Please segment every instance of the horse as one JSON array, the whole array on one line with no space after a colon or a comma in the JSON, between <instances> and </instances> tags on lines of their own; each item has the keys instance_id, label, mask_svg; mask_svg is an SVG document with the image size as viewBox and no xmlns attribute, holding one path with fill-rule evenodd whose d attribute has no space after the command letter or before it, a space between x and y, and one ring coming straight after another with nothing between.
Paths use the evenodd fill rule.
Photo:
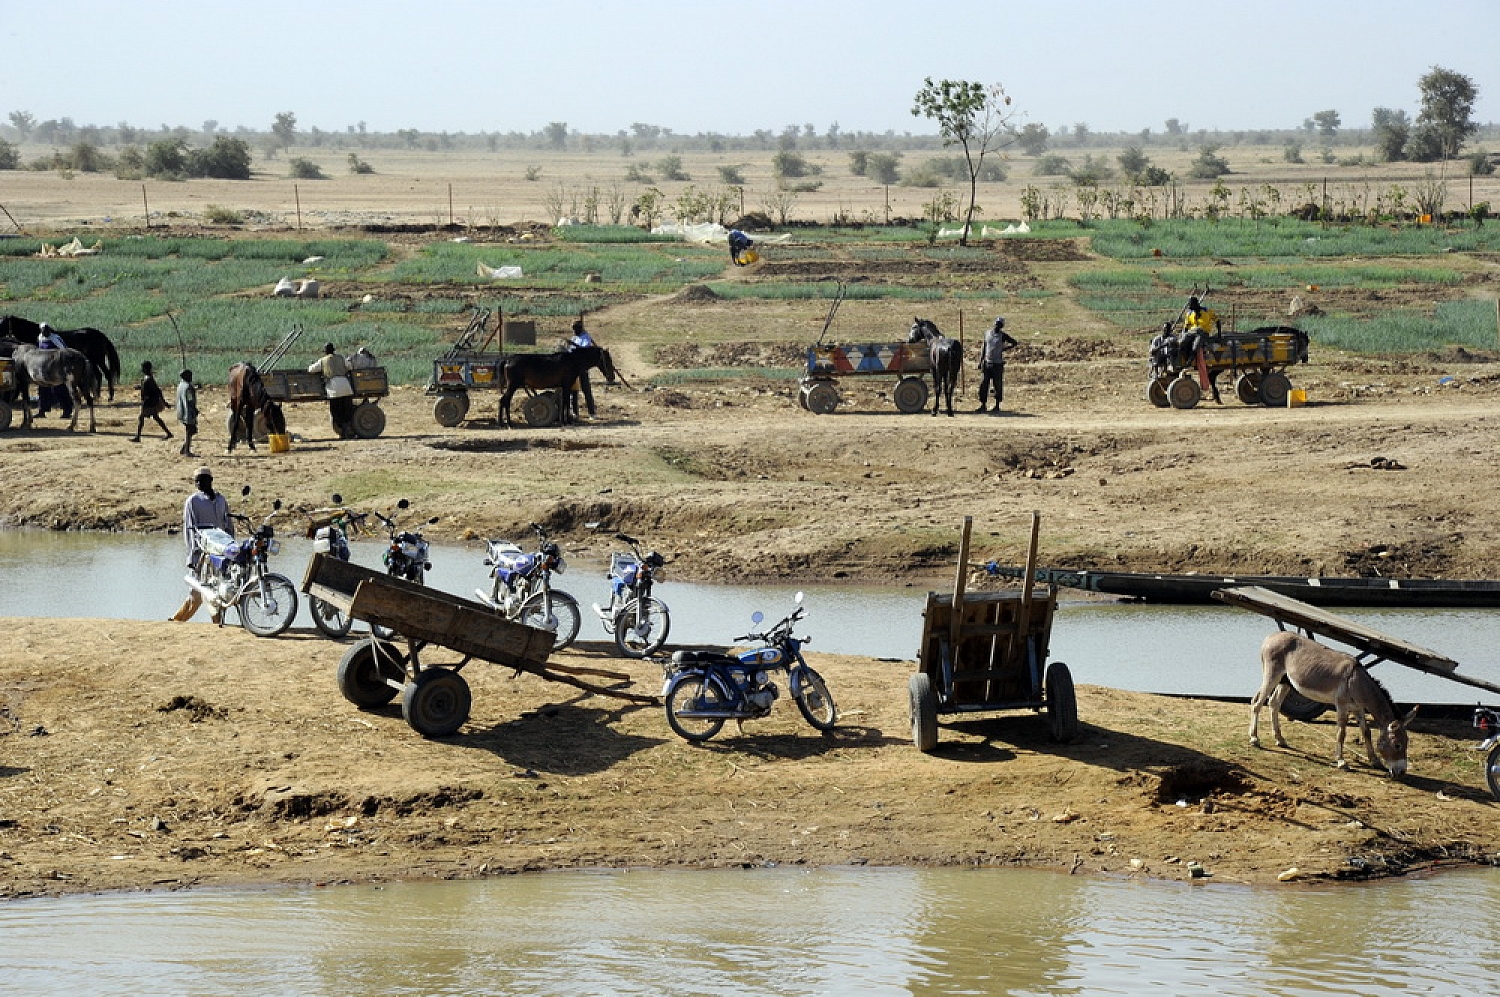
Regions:
<instances>
[{"instance_id":1,"label":"horse","mask_svg":"<svg viewBox=\"0 0 1500 997\"><path fill-rule=\"evenodd\" d=\"M953 395L962 368L962 343L944 336L932 320L916 318L911 327L907 343L928 342L931 370L935 386L933 415L937 416L940 403L946 402L947 416L954 416Z\"/></svg>"},{"instance_id":2,"label":"horse","mask_svg":"<svg viewBox=\"0 0 1500 997\"><path fill-rule=\"evenodd\" d=\"M239 438L243 437L250 450L254 451L255 421L258 414L262 418L267 432L273 434L286 434L285 418L280 405L267 392L260 374L253 364L242 362L231 366L228 371L229 437L226 453L233 451Z\"/></svg>"},{"instance_id":3,"label":"horse","mask_svg":"<svg viewBox=\"0 0 1500 997\"><path fill-rule=\"evenodd\" d=\"M74 402L70 431L76 431L80 409L86 404L90 418L89 432L97 432L95 419L93 381L88 361L80 352L69 348L57 349L44 349L22 343L13 347L12 360L23 407L23 428L32 425L32 408L29 389L31 384L49 387L65 385L70 392Z\"/></svg>"},{"instance_id":4,"label":"horse","mask_svg":"<svg viewBox=\"0 0 1500 997\"><path fill-rule=\"evenodd\" d=\"M1250 744L1259 747L1258 724L1261 706L1269 704L1276 741L1279 747L1288 747L1280 728L1280 706L1292 688L1311 700L1335 706L1338 725L1335 766L1347 768L1343 755L1348 716L1352 711L1357 717L1371 767L1384 766L1392 777L1400 778L1407 771L1408 726L1417 713L1416 707L1399 720L1390 694L1349 654L1328 648L1307 637L1281 630L1267 637L1261 647L1263 683L1251 702ZM1381 729L1373 747L1366 717L1367 711Z\"/></svg>"},{"instance_id":5,"label":"horse","mask_svg":"<svg viewBox=\"0 0 1500 997\"><path fill-rule=\"evenodd\" d=\"M85 327L72 330L55 330L66 346L84 354L93 370L97 373L99 384L107 385L109 402L113 402L115 390L121 374L121 362L115 346L106 334L96 328ZM41 331L39 323L14 315L0 316L0 337L8 337L23 342L36 343Z\"/></svg>"},{"instance_id":6,"label":"horse","mask_svg":"<svg viewBox=\"0 0 1500 997\"><path fill-rule=\"evenodd\" d=\"M609 351L597 346L587 346L550 354L512 354L506 358L501 369L503 391L499 403L501 427L511 427L510 406L514 394L519 388L558 390L564 395L578 377L588 370L597 367L604 376L607 383L614 384L616 373ZM566 422L566 399L559 405L560 417Z\"/></svg>"}]
</instances>

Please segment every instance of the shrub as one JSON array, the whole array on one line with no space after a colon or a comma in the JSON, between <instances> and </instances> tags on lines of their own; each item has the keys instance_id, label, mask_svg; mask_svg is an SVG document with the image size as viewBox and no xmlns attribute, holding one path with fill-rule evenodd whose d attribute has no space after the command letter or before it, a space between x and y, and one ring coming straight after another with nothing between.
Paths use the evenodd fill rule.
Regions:
<instances>
[{"instance_id":1,"label":"shrub","mask_svg":"<svg viewBox=\"0 0 1500 997\"><path fill-rule=\"evenodd\" d=\"M680 156L670 155L662 158L656 165L665 180L683 182L690 180L690 176L682 169L682 160Z\"/></svg>"},{"instance_id":2,"label":"shrub","mask_svg":"<svg viewBox=\"0 0 1500 997\"><path fill-rule=\"evenodd\" d=\"M292 179L311 180L327 179L325 175L317 164L307 159L299 157L292 159L289 163L289 174Z\"/></svg>"},{"instance_id":3,"label":"shrub","mask_svg":"<svg viewBox=\"0 0 1500 997\"><path fill-rule=\"evenodd\" d=\"M873 153L868 156L867 163L867 176L878 183L887 185L896 183L899 179L899 158L897 154L891 153Z\"/></svg>"},{"instance_id":4,"label":"shrub","mask_svg":"<svg viewBox=\"0 0 1500 997\"><path fill-rule=\"evenodd\" d=\"M348 157L349 170L351 174L360 175L368 175L376 173L374 168L369 164L358 157L357 154L351 152Z\"/></svg>"},{"instance_id":5,"label":"shrub","mask_svg":"<svg viewBox=\"0 0 1500 997\"><path fill-rule=\"evenodd\" d=\"M734 186L745 186L745 181L741 172L741 167L736 165L723 165L716 168L721 182L727 185Z\"/></svg>"},{"instance_id":6,"label":"shrub","mask_svg":"<svg viewBox=\"0 0 1500 997\"><path fill-rule=\"evenodd\" d=\"M1208 144L1200 147L1199 154L1192 164L1189 172L1191 176L1197 179L1216 179L1222 175L1231 172L1227 160L1218 155L1219 145Z\"/></svg>"},{"instance_id":7,"label":"shrub","mask_svg":"<svg viewBox=\"0 0 1500 997\"><path fill-rule=\"evenodd\" d=\"M1470 174L1474 176L1487 176L1495 173L1495 165L1486 151L1478 149L1467 158Z\"/></svg>"},{"instance_id":8,"label":"shrub","mask_svg":"<svg viewBox=\"0 0 1500 997\"><path fill-rule=\"evenodd\" d=\"M9 170L19 169L21 162L21 156L18 148L4 139L0 139L0 169Z\"/></svg>"},{"instance_id":9,"label":"shrub","mask_svg":"<svg viewBox=\"0 0 1500 997\"><path fill-rule=\"evenodd\" d=\"M1301 143L1294 141L1289 141L1283 149L1283 160L1288 163L1299 164L1304 162Z\"/></svg>"},{"instance_id":10,"label":"shrub","mask_svg":"<svg viewBox=\"0 0 1500 997\"><path fill-rule=\"evenodd\" d=\"M185 142L180 139L165 139L152 143L147 147L144 157L144 169L146 176L158 179L182 179L186 172L186 157Z\"/></svg>"},{"instance_id":11,"label":"shrub","mask_svg":"<svg viewBox=\"0 0 1500 997\"><path fill-rule=\"evenodd\" d=\"M244 220L243 215L236 210L213 204L206 205L204 214L207 221L213 224L236 225L243 224Z\"/></svg>"},{"instance_id":12,"label":"shrub","mask_svg":"<svg viewBox=\"0 0 1500 997\"><path fill-rule=\"evenodd\" d=\"M243 140L228 136L217 136L211 146L205 149L193 150L186 154L185 168L189 176L220 179L249 180L251 176L251 155L249 147Z\"/></svg>"},{"instance_id":13,"label":"shrub","mask_svg":"<svg viewBox=\"0 0 1500 997\"><path fill-rule=\"evenodd\" d=\"M1066 157L1055 154L1040 156L1033 169L1033 175L1040 176L1058 176L1065 175L1071 170L1071 163Z\"/></svg>"}]
</instances>

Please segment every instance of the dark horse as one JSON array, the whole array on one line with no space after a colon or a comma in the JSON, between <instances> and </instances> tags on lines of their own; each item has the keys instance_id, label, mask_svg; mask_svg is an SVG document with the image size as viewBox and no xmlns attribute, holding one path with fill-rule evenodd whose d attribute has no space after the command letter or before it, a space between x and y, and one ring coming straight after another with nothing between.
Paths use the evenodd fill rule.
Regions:
<instances>
[{"instance_id":1,"label":"dark horse","mask_svg":"<svg viewBox=\"0 0 1500 997\"><path fill-rule=\"evenodd\" d=\"M96 432L94 404L93 378L87 359L79 352L70 348L58 349L44 349L23 343L14 346L12 353L13 369L23 405L23 428L32 424L32 409L29 389L31 384L42 386L65 386L71 393L74 403L70 431L76 430L80 408L86 405L90 416L89 432Z\"/></svg>"},{"instance_id":2,"label":"dark horse","mask_svg":"<svg viewBox=\"0 0 1500 997\"><path fill-rule=\"evenodd\" d=\"M499 404L501 427L511 427L510 407L513 396L519 388L566 391L583 372L597 366L609 384L616 380L616 372L608 351L598 346L588 346L550 354L512 354L506 358L502 370L503 391ZM566 406L559 404L559 411L565 422Z\"/></svg>"},{"instance_id":3,"label":"dark horse","mask_svg":"<svg viewBox=\"0 0 1500 997\"><path fill-rule=\"evenodd\" d=\"M99 384L108 386L108 401L113 401L116 386L120 379L121 365L116 348L106 334L97 329L86 327L72 330L55 330L68 348L83 353L97 376ZM8 337L24 343L36 343L42 328L39 323L14 315L0 316L0 337Z\"/></svg>"},{"instance_id":4,"label":"dark horse","mask_svg":"<svg viewBox=\"0 0 1500 997\"><path fill-rule=\"evenodd\" d=\"M937 416L940 403L946 402L947 416L954 416L953 395L962 368L962 343L943 335L931 320L916 318L910 330L908 343L926 341L929 347L931 371L935 386L933 415Z\"/></svg>"},{"instance_id":5,"label":"dark horse","mask_svg":"<svg viewBox=\"0 0 1500 997\"><path fill-rule=\"evenodd\" d=\"M281 407L267 392L260 374L253 364L241 362L230 367L228 373L228 398L230 412L228 422L229 438L226 452L232 452L239 438L243 438L251 451L255 449L254 439L257 415L262 418L267 433L284 434L287 429Z\"/></svg>"}]
</instances>

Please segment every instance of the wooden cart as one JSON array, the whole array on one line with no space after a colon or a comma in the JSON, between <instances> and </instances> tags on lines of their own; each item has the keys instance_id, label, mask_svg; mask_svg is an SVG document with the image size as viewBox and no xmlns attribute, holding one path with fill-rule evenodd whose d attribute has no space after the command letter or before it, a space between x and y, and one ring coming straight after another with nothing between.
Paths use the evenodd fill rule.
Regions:
<instances>
[{"instance_id":1,"label":"wooden cart","mask_svg":"<svg viewBox=\"0 0 1500 997\"><path fill-rule=\"evenodd\" d=\"M819 415L833 413L841 401L836 385L839 380L854 377L895 377L895 384L891 393L894 404L900 412L909 414L923 411L930 395L929 387L924 377L931 370L929 350L925 343L863 343L828 346L816 345L808 347L806 372L799 382L798 402L800 407Z\"/></svg>"},{"instance_id":2,"label":"wooden cart","mask_svg":"<svg viewBox=\"0 0 1500 997\"><path fill-rule=\"evenodd\" d=\"M508 355L503 349L506 344L534 345L536 340L535 322L498 319L495 332L486 332L490 310L477 311L453 347L432 362L432 374L425 393L434 397L433 416L438 425L449 428L460 425L470 411L472 391L493 391L498 395L504 388L503 367ZM559 392L550 391L538 392L526 387L526 396L521 404L521 416L530 427L544 427L556 424L562 413ZM502 349L498 352L489 352L486 348L498 336Z\"/></svg>"},{"instance_id":3,"label":"wooden cart","mask_svg":"<svg viewBox=\"0 0 1500 997\"><path fill-rule=\"evenodd\" d=\"M372 439L380 436L386 426L386 417L377 400L390 394L386 370L381 367L350 370L348 375L353 388L355 405L351 419L351 427L357 436L364 439ZM313 402L327 402L323 379L320 374L293 369L261 371L262 380L270 397L282 403Z\"/></svg>"},{"instance_id":4,"label":"wooden cart","mask_svg":"<svg viewBox=\"0 0 1500 997\"><path fill-rule=\"evenodd\" d=\"M320 553L309 562L301 590L343 610L348 616L396 631L394 640L362 639L349 648L339 664L338 685L345 698L364 710L384 706L400 695L403 719L425 738L453 735L468 720L472 698L468 684L459 673L473 659L489 661L599 694L646 704L657 704L657 698L623 691L618 685L631 683L631 676L620 672L547 662L555 639L552 633L507 620L485 606ZM456 663L444 665L423 663L420 654L431 645L442 646L463 656ZM579 676L592 676L610 680L610 686L587 681ZM404 654L394 641L405 641Z\"/></svg>"},{"instance_id":5,"label":"wooden cart","mask_svg":"<svg viewBox=\"0 0 1500 997\"><path fill-rule=\"evenodd\" d=\"M1194 356L1183 358L1173 349L1153 349L1146 391L1147 399L1155 406L1188 409L1195 407L1210 388L1210 378L1227 372L1232 379L1235 393L1243 404L1285 407L1293 389L1286 369L1293 365L1308 362L1308 335L1295 327L1275 326L1258 328L1245 333L1227 332L1207 338Z\"/></svg>"},{"instance_id":6,"label":"wooden cart","mask_svg":"<svg viewBox=\"0 0 1500 997\"><path fill-rule=\"evenodd\" d=\"M1034 585L1030 570L1020 592L965 592L972 521L966 516L963 525L954 593L929 593L924 611L924 629L918 653L919 671L909 679L909 705L913 741L921 752L932 752L938 744L938 714L984 712L1011 709L1047 710L1053 739L1070 741L1079 731L1076 696L1070 672L1064 662L1046 662L1056 602L1056 589ZM1028 566L1035 563L1040 516L1033 514Z\"/></svg>"}]
</instances>

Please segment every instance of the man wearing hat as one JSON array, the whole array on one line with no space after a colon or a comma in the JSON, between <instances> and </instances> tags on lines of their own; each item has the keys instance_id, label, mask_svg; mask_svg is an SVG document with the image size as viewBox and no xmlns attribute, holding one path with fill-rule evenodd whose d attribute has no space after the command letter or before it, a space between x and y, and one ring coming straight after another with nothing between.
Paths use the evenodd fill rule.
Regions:
<instances>
[{"instance_id":1,"label":"man wearing hat","mask_svg":"<svg viewBox=\"0 0 1500 997\"><path fill-rule=\"evenodd\" d=\"M197 541L198 532L217 527L233 536L234 527L226 497L214 490L212 470L205 466L197 468L193 478L195 490L185 501L183 515L183 534L187 549L187 563L189 570L195 570L201 553ZM191 589L182 606L170 619L181 622L191 619L201 604L201 597L196 589ZM214 622L221 622L220 614L216 614Z\"/></svg>"},{"instance_id":2,"label":"man wearing hat","mask_svg":"<svg viewBox=\"0 0 1500 997\"><path fill-rule=\"evenodd\" d=\"M993 383L995 399L994 413L998 413L1003 399L1003 378L1006 351L1018 345L1017 341L1005 332L1005 319L998 316L984 337L978 367L982 375L978 391L979 403L977 412L986 412L990 387Z\"/></svg>"}]
</instances>

